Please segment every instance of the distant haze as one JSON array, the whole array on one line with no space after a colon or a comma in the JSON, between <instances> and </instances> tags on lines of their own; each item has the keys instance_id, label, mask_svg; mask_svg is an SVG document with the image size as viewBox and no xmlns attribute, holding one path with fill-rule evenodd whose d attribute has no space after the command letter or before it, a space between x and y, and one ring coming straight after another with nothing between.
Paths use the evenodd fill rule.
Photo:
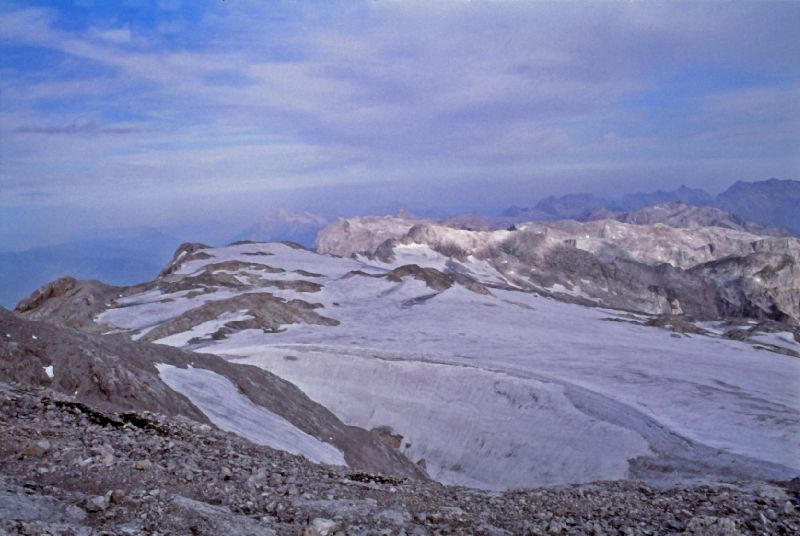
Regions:
<instances>
[{"instance_id":1,"label":"distant haze","mask_svg":"<svg viewBox=\"0 0 800 536\"><path fill-rule=\"evenodd\" d=\"M502 2L307 2L217 1L65 2L9 0L0 4L0 252L95 238L98 231L149 226L181 239L223 240L257 221L268 210L280 207L334 214L388 213L402 207L421 214L496 213L511 205L531 206L544 196L586 191L606 198L626 193L676 189L681 183L716 195L736 181L800 177L800 3L794 2Z\"/></svg>"}]
</instances>

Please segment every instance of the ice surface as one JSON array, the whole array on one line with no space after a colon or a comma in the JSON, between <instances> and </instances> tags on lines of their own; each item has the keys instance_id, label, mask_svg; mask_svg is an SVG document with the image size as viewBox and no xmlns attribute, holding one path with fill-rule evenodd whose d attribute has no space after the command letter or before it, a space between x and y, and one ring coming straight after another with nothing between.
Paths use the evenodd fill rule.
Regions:
<instances>
[{"instance_id":1,"label":"ice surface","mask_svg":"<svg viewBox=\"0 0 800 536\"><path fill-rule=\"evenodd\" d=\"M254 403L239 391L236 386L225 377L206 369L189 367L185 369L165 364L156 364L160 377L171 388L187 397L194 404L219 428L236 433L254 442L296 454L301 454L313 462L335 465L346 465L342 452L334 446L324 442L302 431L280 416Z\"/></svg>"},{"instance_id":2,"label":"ice surface","mask_svg":"<svg viewBox=\"0 0 800 536\"><path fill-rule=\"evenodd\" d=\"M50 365L43 367L45 373L49 378L53 378L54 376L54 372L53 365Z\"/></svg>"},{"instance_id":3,"label":"ice surface","mask_svg":"<svg viewBox=\"0 0 800 536\"><path fill-rule=\"evenodd\" d=\"M747 344L707 337L674 338L669 331L603 320L605 311L567 304L519 292L493 291L496 297L475 295L457 286L418 306L402 308L404 300L430 292L423 284L409 280L382 295L370 286L359 290L358 281L329 283L324 292L342 299L336 313L342 325L328 329L302 325L284 334L239 333L213 347L214 353L251 357L245 361L262 366L291 381L349 423L366 427L388 425L409 439L412 459L425 458L433 475L447 482L498 487L624 477L627 460L646 450L641 429L605 436L607 430L562 417L574 411L569 400L550 392L550 403L561 412L505 407L499 395L478 397L481 386L491 394L491 375L499 372L518 379L530 393L540 392L540 380L588 389L656 420L665 427L705 445L798 468L800 429L800 364L797 359L755 351ZM561 453L546 441L548 424L565 429L561 439L576 434ZM450 433L446 422L454 423L467 437ZM466 374L454 365L472 367L477 372ZM429 362L444 363L450 366L430 367ZM525 465L531 459L541 460L539 464ZM282 359L292 354L297 360Z\"/></svg>"},{"instance_id":4,"label":"ice surface","mask_svg":"<svg viewBox=\"0 0 800 536\"><path fill-rule=\"evenodd\" d=\"M402 450L413 461L425 459L429 474L439 481L489 488L521 487L535 482L542 485L624 478L628 475L627 459L649 453L647 442L635 432L591 418L574 407L565 396L563 387L557 383L513 376L476 367L400 359L358 349L290 346L265 349L243 362L264 367L276 374L290 379L327 406L343 420L367 428L389 425L404 436ZM601 449L614 448L615 456L601 457ZM596 454L587 457L587 448L580 444L587 444Z\"/></svg>"},{"instance_id":5,"label":"ice surface","mask_svg":"<svg viewBox=\"0 0 800 536\"><path fill-rule=\"evenodd\" d=\"M269 289L276 295L321 303L320 314L341 321L339 327L295 324L284 332L267 334L255 329L234 333L226 340L209 342L203 350L257 365L286 378L349 424L365 427L389 426L404 437L402 448L412 460L424 459L431 474L442 481L493 488L565 483L628 476L630 459L652 453L654 427L723 452L787 466L787 478L800 473L800 360L753 348L751 344L710 336L675 337L669 330L606 320L620 312L565 303L522 291L491 289L492 295L479 295L457 285L439 294L410 276L399 283L385 279L346 274L354 269L376 274L412 261L433 265L441 261L432 250L415 246L391 263L319 255L278 244L249 244L213 250L214 259L191 261L187 273L205 264L233 259L262 262L286 270L286 274L269 274L269 278L303 279L295 270L304 270L324 276L308 279L324 286L314 294ZM180 313L188 304L154 302L108 311L100 319L114 326L117 319L137 329ZM160 341L180 346L197 334L188 331ZM486 280L492 273L472 258L463 263ZM772 334L762 342L790 345L787 334ZM255 250L272 254L264 257L244 255ZM224 298L222 291L206 295L204 299ZM194 327L207 333L213 325ZM237 423L243 431L248 421Z\"/></svg>"}]
</instances>

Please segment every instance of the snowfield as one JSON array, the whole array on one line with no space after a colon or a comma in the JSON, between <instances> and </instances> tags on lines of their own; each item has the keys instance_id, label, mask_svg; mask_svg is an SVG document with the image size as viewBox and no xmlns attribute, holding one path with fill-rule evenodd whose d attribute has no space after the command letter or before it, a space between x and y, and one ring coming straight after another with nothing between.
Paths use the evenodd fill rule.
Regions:
<instances>
[{"instance_id":1,"label":"snowfield","mask_svg":"<svg viewBox=\"0 0 800 536\"><path fill-rule=\"evenodd\" d=\"M211 421L221 429L234 432L254 442L296 454L300 454L314 462L335 465L347 465L342 452L332 445L321 441L297 428L285 419L255 404L242 394L230 380L212 371L200 368L189 367L185 369L160 363L157 367L162 380L173 389L187 397L206 414Z\"/></svg>"},{"instance_id":2,"label":"snowfield","mask_svg":"<svg viewBox=\"0 0 800 536\"><path fill-rule=\"evenodd\" d=\"M324 288L311 294L290 289L263 288L276 296L321 304L318 313L341 322L337 327L296 323L275 334L247 328L218 341L204 336L232 319L247 318L245 310L157 342L211 353L264 368L290 381L346 423L366 428L387 427L401 436L400 449L439 481L491 489L552 485L608 479L639 478L665 483L725 478L791 478L800 474L800 359L755 348L750 344L713 336L685 335L624 321L632 315L561 302L527 292L492 287L486 296L456 285L439 292L408 276L399 281L377 276L404 264L404 250L415 264L440 268L445 259L421 247L397 249L391 262L326 256L278 244L245 244L203 251L213 258L188 260L177 274L192 274L207 264L230 260L263 263L286 272L264 275L264 279L314 281ZM328 463L345 463L336 449L255 411L241 394L207 371L161 368L166 383L190 398L220 427L274 446L286 437L283 448ZM114 328L147 329L196 305L180 295L168 303L156 294L125 298L131 305L105 311L97 320ZM472 276L489 284L500 275L476 260L462 265ZM274 431L268 439L252 435L259 422L267 422ZM230 288L199 297L204 301L230 296ZM768 339L786 345L796 344L783 332ZM348 274L355 269L369 275ZM187 344L197 336L201 343Z\"/></svg>"}]
</instances>

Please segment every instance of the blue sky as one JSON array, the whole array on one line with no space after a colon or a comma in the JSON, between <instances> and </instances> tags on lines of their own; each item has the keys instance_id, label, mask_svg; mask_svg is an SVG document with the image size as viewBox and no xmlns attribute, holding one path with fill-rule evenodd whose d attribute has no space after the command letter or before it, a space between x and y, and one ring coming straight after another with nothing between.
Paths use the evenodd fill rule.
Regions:
<instances>
[{"instance_id":1,"label":"blue sky","mask_svg":"<svg viewBox=\"0 0 800 536\"><path fill-rule=\"evenodd\" d=\"M61 240L83 229L119 226L176 225L191 219L242 223L269 205L337 202L343 211L376 210L399 203L429 211L433 206L493 210L505 204L534 204L535 196L581 191L603 193L676 187L683 183L717 192L737 180L800 177L800 2L385 2L276 2L241 0L84 1L10 2L0 5L0 242Z\"/></svg>"}]
</instances>

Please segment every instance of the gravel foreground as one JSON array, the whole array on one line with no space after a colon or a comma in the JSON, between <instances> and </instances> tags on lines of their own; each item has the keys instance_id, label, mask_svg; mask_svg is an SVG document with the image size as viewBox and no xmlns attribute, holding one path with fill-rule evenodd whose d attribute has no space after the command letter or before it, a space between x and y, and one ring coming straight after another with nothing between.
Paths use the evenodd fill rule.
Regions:
<instances>
[{"instance_id":1,"label":"gravel foreground","mask_svg":"<svg viewBox=\"0 0 800 536\"><path fill-rule=\"evenodd\" d=\"M346 534L424 535L429 534L520 534L631 535L694 534L699 535L800 534L800 482L715 484L662 490L630 481L606 482L558 488L515 490L497 493L355 472L343 467L316 465L300 457L257 445L204 424L145 413L103 413L44 389L31 389L0 383L0 534L51 535L138 534L299 534L315 536Z\"/></svg>"}]
</instances>

